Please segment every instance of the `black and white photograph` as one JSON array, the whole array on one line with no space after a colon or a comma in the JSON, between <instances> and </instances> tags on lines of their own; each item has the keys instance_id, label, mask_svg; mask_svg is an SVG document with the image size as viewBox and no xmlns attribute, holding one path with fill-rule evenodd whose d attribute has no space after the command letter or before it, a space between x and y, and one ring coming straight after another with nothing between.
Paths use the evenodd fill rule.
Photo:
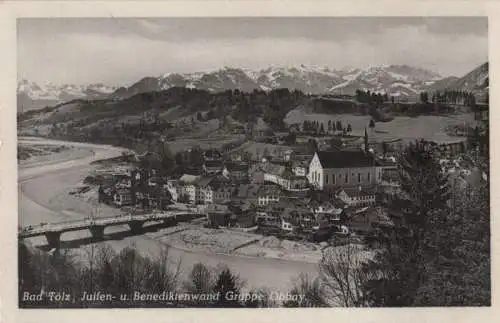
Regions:
<instances>
[{"instance_id":1,"label":"black and white photograph","mask_svg":"<svg viewBox=\"0 0 500 323\"><path fill-rule=\"evenodd\" d=\"M234 308L403 307L488 307L492 306L491 262L488 16L403 16L278 17L20 17L16 21L17 63L17 303L19 309L101 308Z\"/></svg>"}]
</instances>

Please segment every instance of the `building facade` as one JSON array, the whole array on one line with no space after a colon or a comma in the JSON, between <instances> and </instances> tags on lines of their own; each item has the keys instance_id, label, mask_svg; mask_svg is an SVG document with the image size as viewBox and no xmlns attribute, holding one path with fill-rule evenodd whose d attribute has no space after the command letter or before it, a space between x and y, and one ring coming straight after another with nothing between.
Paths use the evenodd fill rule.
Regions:
<instances>
[{"instance_id":1,"label":"building facade","mask_svg":"<svg viewBox=\"0 0 500 323\"><path fill-rule=\"evenodd\" d=\"M372 155L361 150L359 151L345 151L323 152L317 152L314 156L309 166L308 178L310 183L318 189L337 188L359 186L371 186L379 184L382 179L382 168L377 162Z\"/></svg>"}]
</instances>

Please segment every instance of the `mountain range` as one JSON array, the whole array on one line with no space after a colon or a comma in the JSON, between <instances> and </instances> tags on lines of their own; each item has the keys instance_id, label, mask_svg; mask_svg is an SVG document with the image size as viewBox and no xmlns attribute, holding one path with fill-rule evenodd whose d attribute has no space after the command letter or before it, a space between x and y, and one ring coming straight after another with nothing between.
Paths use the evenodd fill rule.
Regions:
<instances>
[{"instance_id":1,"label":"mountain range","mask_svg":"<svg viewBox=\"0 0 500 323\"><path fill-rule=\"evenodd\" d=\"M277 88L297 89L306 93L319 94L341 94L352 95L358 89L387 93L392 96L415 97L422 91L432 91L448 89L471 91L481 95L488 91L489 83L488 63L486 62L462 77L442 77L437 73L427 70L406 65L387 65L370 67L365 69L353 68L335 70L325 67L301 66L281 67L271 67L260 70L226 67L214 71L190 73L167 73L158 77L145 77L128 87L107 86L103 84L72 85L68 84L56 85L49 83L41 85L27 80L20 80L17 88L18 102L18 110L25 111L44 107L75 99L101 99L105 98L124 99L140 93L164 90L171 87L184 87L200 89L214 92L238 89L244 91L262 90L266 91Z\"/></svg>"}]
</instances>

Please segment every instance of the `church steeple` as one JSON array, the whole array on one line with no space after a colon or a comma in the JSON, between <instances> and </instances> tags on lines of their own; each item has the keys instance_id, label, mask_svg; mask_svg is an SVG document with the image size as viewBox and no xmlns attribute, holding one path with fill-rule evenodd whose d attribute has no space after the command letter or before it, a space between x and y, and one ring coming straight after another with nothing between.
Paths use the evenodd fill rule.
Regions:
<instances>
[{"instance_id":1,"label":"church steeple","mask_svg":"<svg viewBox=\"0 0 500 323\"><path fill-rule=\"evenodd\" d=\"M364 139L364 147L365 153L368 153L369 152L368 137L367 131L365 126Z\"/></svg>"}]
</instances>

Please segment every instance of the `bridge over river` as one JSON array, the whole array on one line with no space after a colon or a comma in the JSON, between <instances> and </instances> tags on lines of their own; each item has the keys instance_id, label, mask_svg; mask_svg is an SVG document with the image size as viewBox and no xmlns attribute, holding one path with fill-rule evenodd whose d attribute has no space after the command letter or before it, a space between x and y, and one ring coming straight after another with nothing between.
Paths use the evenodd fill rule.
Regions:
<instances>
[{"instance_id":1,"label":"bridge over river","mask_svg":"<svg viewBox=\"0 0 500 323\"><path fill-rule=\"evenodd\" d=\"M194 210L192 211L169 211L158 213L138 214L134 214L94 218L90 218L61 222L27 226L20 229L17 236L21 239L24 239L39 236L45 236L50 247L58 249L60 246L61 235L66 232L85 230L89 230L93 238L100 239L104 239L104 231L107 226L115 226L127 224L130 228L131 232L135 234L140 233L145 223L155 221L162 221L168 225L174 224L178 221L183 221L192 219L198 217L203 217L204 214Z\"/></svg>"}]
</instances>

